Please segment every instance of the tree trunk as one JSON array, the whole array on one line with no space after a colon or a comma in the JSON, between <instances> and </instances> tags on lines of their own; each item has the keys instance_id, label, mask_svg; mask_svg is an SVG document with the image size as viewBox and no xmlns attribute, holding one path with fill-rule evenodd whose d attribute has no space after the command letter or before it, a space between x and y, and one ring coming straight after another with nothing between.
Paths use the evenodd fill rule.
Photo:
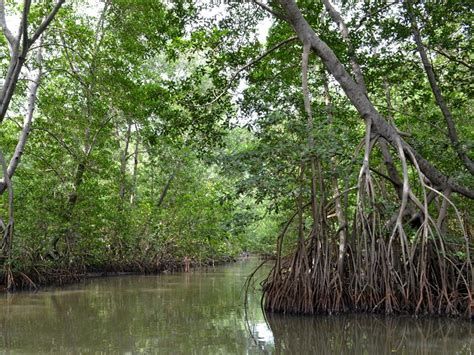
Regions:
<instances>
[{"instance_id":1,"label":"tree trunk","mask_svg":"<svg viewBox=\"0 0 474 355\"><path fill-rule=\"evenodd\" d=\"M137 185L138 165L139 145L139 137L137 133L134 154L134 160L133 169L132 182L130 198L130 203L133 205L135 202L136 197L137 193Z\"/></svg>"},{"instance_id":2,"label":"tree trunk","mask_svg":"<svg viewBox=\"0 0 474 355\"><path fill-rule=\"evenodd\" d=\"M0 92L0 123L3 122L16 87L21 70L25 62L28 51L31 47L47 28L56 15L65 0L58 0L54 7L47 17L45 17L40 25L36 29L31 38L28 38L28 17L30 9L31 0L25 0L19 29L17 38L14 38L7 27L5 19L5 9L4 0L0 4L0 20L1 26L9 44L11 56L9 65L3 86Z\"/></svg>"},{"instance_id":3,"label":"tree trunk","mask_svg":"<svg viewBox=\"0 0 474 355\"><path fill-rule=\"evenodd\" d=\"M163 203L168 191L172 181L173 181L175 177L175 173L173 172L169 177L163 189L160 194L160 196L157 202L156 207L158 209L160 208Z\"/></svg>"},{"instance_id":4,"label":"tree trunk","mask_svg":"<svg viewBox=\"0 0 474 355\"><path fill-rule=\"evenodd\" d=\"M7 169L7 174L9 179L12 178L20 162L31 128L35 106L36 106L37 92L40 84L42 73L42 69L41 65L42 61L42 37L39 41L39 46L37 54L37 60L39 67L34 76L32 77L28 87L28 98L27 113L25 114L23 126L14 152ZM0 182L0 195L6 190L5 178L4 177Z\"/></svg>"},{"instance_id":5,"label":"tree trunk","mask_svg":"<svg viewBox=\"0 0 474 355\"><path fill-rule=\"evenodd\" d=\"M121 153L120 177L120 182L119 195L122 205L125 197L126 187L126 170L128 157L128 153L131 134L131 131L132 123L128 123L128 126L125 138L125 146Z\"/></svg>"}]
</instances>

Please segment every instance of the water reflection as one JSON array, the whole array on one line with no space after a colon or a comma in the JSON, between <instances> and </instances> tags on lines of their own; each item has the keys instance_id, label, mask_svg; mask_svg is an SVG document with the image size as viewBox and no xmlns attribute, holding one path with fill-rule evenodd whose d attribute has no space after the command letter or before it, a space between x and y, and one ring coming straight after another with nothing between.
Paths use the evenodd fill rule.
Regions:
<instances>
[{"instance_id":1,"label":"water reflection","mask_svg":"<svg viewBox=\"0 0 474 355\"><path fill-rule=\"evenodd\" d=\"M410 354L457 353L470 353L473 348L473 327L471 323L442 320L414 320L410 318L385 318L360 315L329 317L297 317L268 315L268 327L261 312L258 295L250 296L248 314L250 335L246 326L242 289L245 278L256 264L254 260L200 272L154 276L129 276L90 280L84 283L59 289L50 289L35 293L24 293L0 296L0 353L58 353L150 353L171 354L286 354L333 353L337 354L362 353L379 354L397 352Z\"/></svg>"},{"instance_id":2,"label":"water reflection","mask_svg":"<svg viewBox=\"0 0 474 355\"><path fill-rule=\"evenodd\" d=\"M474 347L474 325L468 322L443 319L416 319L412 317L389 317L360 314L329 316L305 317L288 316L269 314L267 319L275 340L270 343L276 354L307 354L317 351L318 354L390 354L394 353L403 354L471 354Z\"/></svg>"}]
</instances>

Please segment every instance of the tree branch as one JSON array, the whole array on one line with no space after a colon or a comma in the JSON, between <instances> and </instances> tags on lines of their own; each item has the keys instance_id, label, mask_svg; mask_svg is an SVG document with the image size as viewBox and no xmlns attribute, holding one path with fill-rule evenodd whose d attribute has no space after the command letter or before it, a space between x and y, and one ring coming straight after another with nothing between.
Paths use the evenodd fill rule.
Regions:
<instances>
[{"instance_id":1,"label":"tree branch","mask_svg":"<svg viewBox=\"0 0 474 355\"><path fill-rule=\"evenodd\" d=\"M334 7L329 0L323 0L324 5L330 16L339 26L341 35L344 41L348 47L351 65L355 76L356 81L362 88L367 95L367 90L361 68L356 60L355 55L355 51L349 36L349 30L341 15Z\"/></svg>"},{"instance_id":2,"label":"tree branch","mask_svg":"<svg viewBox=\"0 0 474 355\"><path fill-rule=\"evenodd\" d=\"M312 50L320 57L327 69L336 79L348 98L364 120L372 123L373 133L381 136L391 143L396 149L400 143L405 151L411 153L417 161L424 175L437 187L443 189L450 186L452 190L472 199L474 199L474 192L450 179L412 148L408 143L401 139L399 134L394 127L387 123L381 116L360 86L354 80L345 68L332 50L315 32L303 16L295 1L293 0L278 0L285 10L291 25L298 36L303 43L311 43Z\"/></svg>"},{"instance_id":3,"label":"tree branch","mask_svg":"<svg viewBox=\"0 0 474 355\"><path fill-rule=\"evenodd\" d=\"M53 19L62 4L65 0L58 0L58 2L51 12L38 28L32 38L28 40L27 30L28 24L28 15L30 10L31 0L25 0L24 3L18 36L14 43L11 53L11 58L5 78L3 86L0 92L0 124L4 119L16 87L21 70L25 62L28 51L30 47L40 36ZM4 5L4 4L3 0L0 5ZM20 42L22 42L22 45L20 49ZM4 6L2 8L4 14Z\"/></svg>"},{"instance_id":4,"label":"tree branch","mask_svg":"<svg viewBox=\"0 0 474 355\"><path fill-rule=\"evenodd\" d=\"M21 24L21 29L18 40L19 41L21 35L22 41L22 52L21 57L26 57L26 54L29 47L28 44L28 16L30 11L31 1L32 0L25 0L23 10L23 14Z\"/></svg>"},{"instance_id":5,"label":"tree branch","mask_svg":"<svg viewBox=\"0 0 474 355\"><path fill-rule=\"evenodd\" d=\"M473 70L474 69L474 65L472 65L463 60L456 58L453 56L447 53L443 50L435 47L428 47L428 48L433 50L439 54L452 61L462 65L469 69Z\"/></svg>"},{"instance_id":6,"label":"tree branch","mask_svg":"<svg viewBox=\"0 0 474 355\"><path fill-rule=\"evenodd\" d=\"M280 42L268 50L240 68L233 74L228 83L226 87L222 90L220 94L215 97L212 101L204 105L205 106L211 105L220 99L227 91L230 87L233 81L236 80L240 73L245 70L252 66L261 60L268 55L281 47L286 44L298 39L298 37L294 36Z\"/></svg>"},{"instance_id":7,"label":"tree branch","mask_svg":"<svg viewBox=\"0 0 474 355\"><path fill-rule=\"evenodd\" d=\"M12 183L8 175L6 163L4 157L3 153L0 149L0 163L3 173L3 178L5 187L8 191L8 214L9 218L8 223L5 228L3 238L2 237L1 247L6 249L6 255L9 259L10 255L13 236L14 214L14 201L13 188Z\"/></svg>"},{"instance_id":8,"label":"tree branch","mask_svg":"<svg viewBox=\"0 0 474 355\"><path fill-rule=\"evenodd\" d=\"M161 206L166 196L172 181L174 180L176 174L174 171L169 177L162 191L161 192L159 199L156 206L157 210Z\"/></svg>"},{"instance_id":9,"label":"tree branch","mask_svg":"<svg viewBox=\"0 0 474 355\"><path fill-rule=\"evenodd\" d=\"M372 12L368 14L367 14L360 19L359 22L355 28L354 31L357 31L368 18L381 12L387 8L399 3L398 1L394 1L396 2L389 3Z\"/></svg>"},{"instance_id":10,"label":"tree branch","mask_svg":"<svg viewBox=\"0 0 474 355\"><path fill-rule=\"evenodd\" d=\"M9 45L10 55L13 55L13 49L15 45L15 38L11 31L9 29L6 22L5 7L4 0L0 0L0 24L2 31L5 36L7 40Z\"/></svg>"},{"instance_id":11,"label":"tree branch","mask_svg":"<svg viewBox=\"0 0 474 355\"><path fill-rule=\"evenodd\" d=\"M38 39L48 26L54 18L65 1L66 0L58 0L56 4L50 13L43 21L36 30L32 37L31 38L28 43L28 47L29 47Z\"/></svg>"},{"instance_id":12,"label":"tree branch","mask_svg":"<svg viewBox=\"0 0 474 355\"><path fill-rule=\"evenodd\" d=\"M287 22L288 20L284 15L277 12L272 9L268 5L264 4L259 1L255 0L252 0L253 2L254 3L275 17L283 21Z\"/></svg>"},{"instance_id":13,"label":"tree branch","mask_svg":"<svg viewBox=\"0 0 474 355\"><path fill-rule=\"evenodd\" d=\"M37 92L40 84L42 73L42 49L40 45L37 56L38 69L33 79L30 81L28 91L28 103L23 125L14 153L9 163L7 170L7 176L0 180L0 195L4 192L8 185L6 180L12 178L20 162L31 128L35 106L36 106ZM42 40L40 37L40 44Z\"/></svg>"},{"instance_id":14,"label":"tree branch","mask_svg":"<svg viewBox=\"0 0 474 355\"><path fill-rule=\"evenodd\" d=\"M471 174L474 175L474 162L469 157L465 149L459 141L458 135L452 114L445 101L437 82L434 70L429 60L424 46L422 42L421 34L417 25L412 3L411 1L407 1L405 4L413 35L422 63L433 93L436 102L446 122L448 130L448 135L452 145L458 156L461 161Z\"/></svg>"}]
</instances>

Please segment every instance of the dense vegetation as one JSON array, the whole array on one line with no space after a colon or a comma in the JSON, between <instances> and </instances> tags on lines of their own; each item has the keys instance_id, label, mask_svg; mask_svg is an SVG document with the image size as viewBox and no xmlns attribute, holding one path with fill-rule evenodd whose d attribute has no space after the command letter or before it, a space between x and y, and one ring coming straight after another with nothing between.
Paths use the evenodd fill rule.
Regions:
<instances>
[{"instance_id":1,"label":"dense vegetation","mask_svg":"<svg viewBox=\"0 0 474 355\"><path fill-rule=\"evenodd\" d=\"M231 258L243 250L276 255L275 265L264 285L265 307L274 311L312 313L354 310L472 315L474 278L471 234L474 180L472 112L472 11L468 2L379 2L343 1L339 3L289 0L216 3L187 1L25 1L20 4L1 2L3 88L0 97L0 128L2 173L2 283L8 288L76 278L91 270L129 270L156 271L178 266L185 255L200 263ZM262 39L262 26L272 21L267 37Z\"/></svg>"}]
</instances>

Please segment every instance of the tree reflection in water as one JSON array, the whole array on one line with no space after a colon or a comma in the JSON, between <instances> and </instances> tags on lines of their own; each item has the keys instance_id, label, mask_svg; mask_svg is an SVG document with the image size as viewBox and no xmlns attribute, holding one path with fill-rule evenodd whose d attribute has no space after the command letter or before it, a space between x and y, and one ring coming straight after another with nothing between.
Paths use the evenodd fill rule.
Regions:
<instances>
[{"instance_id":1,"label":"tree reflection in water","mask_svg":"<svg viewBox=\"0 0 474 355\"><path fill-rule=\"evenodd\" d=\"M407 316L385 316L361 314L305 316L296 316L273 314L267 314L268 324L273 336L269 343L261 342L262 347L274 350L274 354L307 354L311 353L326 354L389 354L393 353L408 354L471 354L474 347L474 324L464 321L436 318L417 319Z\"/></svg>"}]
</instances>

